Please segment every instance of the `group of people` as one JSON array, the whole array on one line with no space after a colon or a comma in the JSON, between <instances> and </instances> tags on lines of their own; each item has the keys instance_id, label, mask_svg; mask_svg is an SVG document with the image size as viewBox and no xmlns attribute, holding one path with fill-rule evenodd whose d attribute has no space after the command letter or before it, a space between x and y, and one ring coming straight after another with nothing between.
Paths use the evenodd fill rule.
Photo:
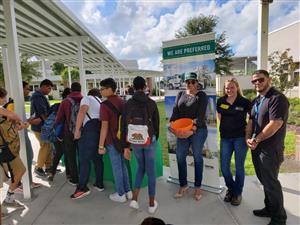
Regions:
<instances>
[{"instance_id":1,"label":"group of people","mask_svg":"<svg viewBox=\"0 0 300 225\"><path fill-rule=\"evenodd\" d=\"M262 209L252 211L255 216L272 218L269 225L282 225L286 224L287 216L284 208L282 188L278 178L279 169L283 160L284 142L289 104L287 98L281 93L271 86L271 78L266 70L258 70L253 73L252 82L258 95L252 102L244 97L235 77L224 82L223 96L218 99L217 104L217 116L220 122L220 153L221 171L224 178L227 189L224 201L229 202L236 207L241 204L245 177L245 170L244 165L248 147L251 151L253 163L258 178L264 188L265 198L264 202L266 206ZM181 118L188 118L193 119L193 126L191 131L179 131L170 129L177 138L176 153L180 186L175 195L176 198L182 198L189 188L187 181L187 172L186 157L191 146L193 155L195 171L194 196L196 200L200 200L203 168L202 148L207 137L207 129L205 121L205 117L207 102L207 97L205 93L199 89L196 73L185 73L186 90L178 93L172 115L170 119L171 127L174 121ZM235 159L235 176L234 178L230 168L233 152Z\"/></svg>"},{"instance_id":2,"label":"group of people","mask_svg":"<svg viewBox=\"0 0 300 225\"><path fill-rule=\"evenodd\" d=\"M39 89L31 96L31 117L26 123L18 123L17 128L26 128L30 123L34 133L40 144L38 159L35 169L35 173L44 177L48 174L48 180L53 181L57 170L57 166L61 156L65 154L66 175L70 184L76 185L75 192L71 195L72 199L82 198L90 193L88 186L90 169L90 161L94 162L96 177L94 186L97 191L104 191L103 176L104 167L103 156L107 152L111 162L116 192L108 196L114 202L124 202L131 200L129 206L135 209L139 208L138 198L143 178L146 172L148 179L149 213L154 213L159 205L155 198L156 192L155 159L156 143L159 137L159 115L156 103L145 94L146 86L145 79L138 76L133 81L133 96L126 102L116 95L117 84L111 77L100 81L101 89L91 89L87 96L82 97L80 84L76 82L72 84L70 89L64 91L63 101L58 105L50 107L48 100L45 96L50 92L53 85L49 80L42 81ZM217 102L217 113L220 124L220 153L221 169L227 189L224 201L236 206L241 204L245 175L244 164L248 148L251 150L253 162L257 176L264 188L265 198L265 205L263 209L253 211L253 215L272 218L269 225L281 225L286 223L287 216L283 204L283 197L281 185L278 179L279 169L283 159L284 142L289 105L286 97L281 93L271 86L271 78L266 70L256 70L252 77L252 82L258 94L254 101L250 101L243 96L237 80L233 78L225 81L223 95ZM193 154L195 171L194 194L195 200L199 201L203 195L201 190L203 169L202 150L208 134L205 115L208 102L205 92L200 91L196 73L185 73L186 90L178 93L170 120L171 125L176 120L182 118L189 118L193 120L193 128L189 131L180 131L169 129L177 138L176 153L180 187L173 197L178 198L183 197L189 188L187 180L187 168L186 159L190 146ZM53 128L61 127L62 136L54 143L54 157L52 157L52 144L41 139L41 132L43 124L52 111L57 112ZM131 190L126 163L131 157L132 150L138 162L138 167L133 191ZM15 180L9 188L6 203L9 199L25 171L23 165L18 174L14 175ZM234 178L229 166L234 151L236 173ZM0 107L2 115L17 121L14 113L9 115ZM0 89L0 100L5 97L7 93ZM75 161L78 154L79 164Z\"/></svg>"}]
</instances>

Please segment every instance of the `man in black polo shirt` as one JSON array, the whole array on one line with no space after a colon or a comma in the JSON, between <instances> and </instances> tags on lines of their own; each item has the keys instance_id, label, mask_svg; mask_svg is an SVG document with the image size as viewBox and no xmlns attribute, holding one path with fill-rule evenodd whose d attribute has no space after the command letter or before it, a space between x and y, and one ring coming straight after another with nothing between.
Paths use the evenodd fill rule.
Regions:
<instances>
[{"instance_id":1,"label":"man in black polo shirt","mask_svg":"<svg viewBox=\"0 0 300 225\"><path fill-rule=\"evenodd\" d=\"M287 217L283 204L283 197L282 188L278 178L280 166L283 161L284 141L286 133L286 125L288 117L288 112L289 104L287 98L273 87L271 87L271 79L267 71L263 70L256 70L252 77L252 82L256 90L260 94L254 99L250 119L248 123L246 132L247 144L252 151L252 158L256 173L257 176L264 188L265 198L265 207L262 209L253 211L255 216L272 218L269 225L285 225Z\"/></svg>"}]
</instances>

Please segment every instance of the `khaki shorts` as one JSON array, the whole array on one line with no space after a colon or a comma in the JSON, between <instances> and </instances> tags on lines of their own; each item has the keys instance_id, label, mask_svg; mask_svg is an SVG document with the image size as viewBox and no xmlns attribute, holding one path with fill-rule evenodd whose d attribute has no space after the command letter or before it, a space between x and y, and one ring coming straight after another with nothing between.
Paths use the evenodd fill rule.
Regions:
<instances>
[{"instance_id":1,"label":"khaki shorts","mask_svg":"<svg viewBox=\"0 0 300 225\"><path fill-rule=\"evenodd\" d=\"M20 155L16 156L16 158L9 163L11 168L14 175L17 174L23 174L26 170L26 169L22 161L21 160L20 156L18 156ZM3 163L3 168L6 172L7 173L9 172L7 163ZM3 181L6 181L7 179L6 175L4 173L4 177Z\"/></svg>"}]
</instances>

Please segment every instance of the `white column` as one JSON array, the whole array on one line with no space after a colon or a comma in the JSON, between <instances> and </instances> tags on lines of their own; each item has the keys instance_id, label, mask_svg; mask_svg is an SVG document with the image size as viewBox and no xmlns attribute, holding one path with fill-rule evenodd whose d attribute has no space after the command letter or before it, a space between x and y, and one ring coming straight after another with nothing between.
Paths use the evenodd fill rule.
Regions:
<instances>
[{"instance_id":1,"label":"white column","mask_svg":"<svg viewBox=\"0 0 300 225\"><path fill-rule=\"evenodd\" d=\"M268 54L268 35L269 7L269 3L261 0L258 4L258 31L257 38L258 36L257 55L257 69L262 69L267 70Z\"/></svg>"},{"instance_id":2,"label":"white column","mask_svg":"<svg viewBox=\"0 0 300 225\"><path fill-rule=\"evenodd\" d=\"M1 46L2 50L3 65L4 79L5 84L5 88L8 93L8 96L12 97L12 85L10 79L9 66L8 55L8 51L6 46Z\"/></svg>"},{"instance_id":3,"label":"white column","mask_svg":"<svg viewBox=\"0 0 300 225\"><path fill-rule=\"evenodd\" d=\"M94 88L97 88L96 78L94 78Z\"/></svg>"},{"instance_id":4,"label":"white column","mask_svg":"<svg viewBox=\"0 0 300 225\"><path fill-rule=\"evenodd\" d=\"M84 75L85 77L85 72L83 64L83 58L82 47L82 43L80 42L78 42L78 61L80 77L80 82L82 89L82 94L85 95L86 95L86 81Z\"/></svg>"},{"instance_id":5,"label":"white column","mask_svg":"<svg viewBox=\"0 0 300 225\"><path fill-rule=\"evenodd\" d=\"M71 68L72 67L68 66L68 79L69 87L71 88L72 81L71 74Z\"/></svg>"},{"instance_id":6,"label":"white column","mask_svg":"<svg viewBox=\"0 0 300 225\"><path fill-rule=\"evenodd\" d=\"M4 18L5 26L5 30L7 38L7 45L8 51L9 73L11 75L9 78L14 87L10 90L16 90L12 92L12 96L15 102L15 112L19 115L25 120L26 119L25 112L25 106L24 99L22 82L21 69L19 55L18 40L17 36L15 16L14 5L14 1L2 1L3 5ZM26 168L26 172L22 179L23 185L23 193L25 199L30 199L31 197L27 163L24 163ZM20 156L23 162L27 162L25 138L24 134L24 130L19 131L20 143Z\"/></svg>"},{"instance_id":7,"label":"white column","mask_svg":"<svg viewBox=\"0 0 300 225\"><path fill-rule=\"evenodd\" d=\"M161 77L159 76L158 84L158 88L159 92L158 91L158 96L161 96L160 89L161 89L160 84Z\"/></svg>"},{"instance_id":8,"label":"white column","mask_svg":"<svg viewBox=\"0 0 300 225\"><path fill-rule=\"evenodd\" d=\"M43 79L47 79L46 78L47 73L46 72L45 59L43 59L41 60L42 66L42 73Z\"/></svg>"},{"instance_id":9,"label":"white column","mask_svg":"<svg viewBox=\"0 0 300 225\"><path fill-rule=\"evenodd\" d=\"M124 75L122 79L123 81L123 94L124 96L126 92L125 91L126 89L125 78Z\"/></svg>"},{"instance_id":10,"label":"white column","mask_svg":"<svg viewBox=\"0 0 300 225\"><path fill-rule=\"evenodd\" d=\"M245 64L244 75L247 76L248 71L248 67L247 62L248 64L247 60L248 61L246 56L245 60Z\"/></svg>"}]
</instances>

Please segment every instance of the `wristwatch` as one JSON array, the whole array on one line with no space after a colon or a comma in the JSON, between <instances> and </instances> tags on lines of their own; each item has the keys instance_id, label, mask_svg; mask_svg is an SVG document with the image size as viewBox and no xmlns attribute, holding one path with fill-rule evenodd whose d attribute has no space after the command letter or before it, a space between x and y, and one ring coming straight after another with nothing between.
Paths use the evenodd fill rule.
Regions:
<instances>
[{"instance_id":1,"label":"wristwatch","mask_svg":"<svg viewBox=\"0 0 300 225\"><path fill-rule=\"evenodd\" d=\"M103 146L98 146L99 151L100 150L104 150L106 148Z\"/></svg>"}]
</instances>

